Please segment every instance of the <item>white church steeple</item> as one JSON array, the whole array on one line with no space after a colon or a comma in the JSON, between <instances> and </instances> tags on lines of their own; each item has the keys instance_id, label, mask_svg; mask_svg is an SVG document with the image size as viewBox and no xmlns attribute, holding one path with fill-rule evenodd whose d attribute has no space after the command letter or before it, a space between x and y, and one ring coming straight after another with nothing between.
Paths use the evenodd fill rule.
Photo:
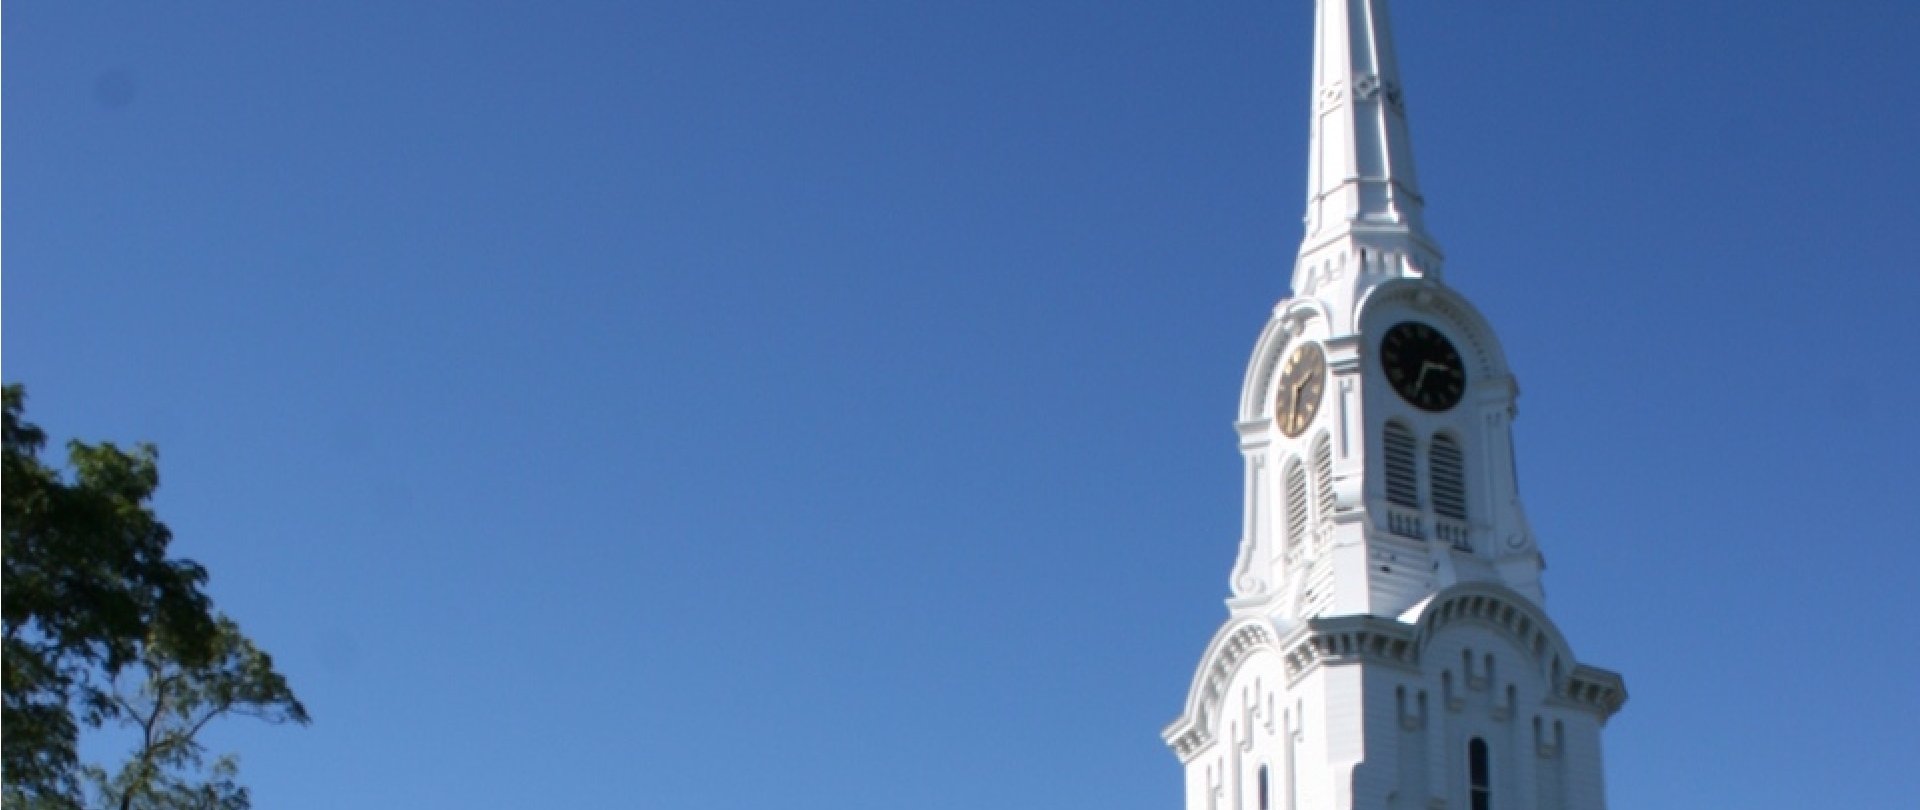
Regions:
<instances>
[{"instance_id":1,"label":"white church steeple","mask_svg":"<svg viewBox=\"0 0 1920 810\"><path fill-rule=\"evenodd\" d=\"M1351 329L1355 305L1371 287L1393 278L1440 278L1443 254L1424 224L1424 203L1414 163L1407 108L1385 0L1325 0L1316 5L1314 69L1304 235L1290 284L1296 296L1312 296L1328 301L1340 328Z\"/></svg>"},{"instance_id":2,"label":"white church steeple","mask_svg":"<svg viewBox=\"0 0 1920 810\"><path fill-rule=\"evenodd\" d=\"M1383 0L1344 0L1319 3L1315 28L1314 97L1310 152L1305 245L1306 249L1356 230L1393 233L1428 242L1421 219L1423 206L1414 165L1399 71Z\"/></svg>"},{"instance_id":3,"label":"white church steeple","mask_svg":"<svg viewBox=\"0 0 1920 810\"><path fill-rule=\"evenodd\" d=\"M1246 474L1243 532L1229 582L1228 617L1201 660L1182 715L1163 734L1187 768L1188 810L1306 810L1310 808L1603 809L1599 729L1626 698L1619 675L1579 664L1544 609L1543 561L1520 504L1510 425L1518 391L1496 334L1471 303L1440 281L1441 252L1427 233L1385 0L1318 0L1306 226L1289 298L1279 301L1256 343L1243 382L1236 423Z\"/></svg>"},{"instance_id":4,"label":"white church steeple","mask_svg":"<svg viewBox=\"0 0 1920 810\"><path fill-rule=\"evenodd\" d=\"M1233 585L1236 611L1278 611L1289 618L1348 613L1395 615L1441 588L1465 580L1495 581L1539 602L1541 560L1518 499L1509 426L1517 390L1495 334L1470 303L1439 281L1440 253L1424 227L1401 82L1384 0L1320 0L1315 25L1315 91L1311 111L1306 231L1293 277L1293 296L1279 303L1253 354L1242 394L1240 429L1248 462L1247 523Z\"/></svg>"}]
</instances>

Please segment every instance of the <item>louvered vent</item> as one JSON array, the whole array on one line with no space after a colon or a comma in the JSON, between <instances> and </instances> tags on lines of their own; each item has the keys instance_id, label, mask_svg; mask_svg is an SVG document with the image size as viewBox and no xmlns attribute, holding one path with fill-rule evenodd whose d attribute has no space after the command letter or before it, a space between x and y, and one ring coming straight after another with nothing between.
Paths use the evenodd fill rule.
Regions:
<instances>
[{"instance_id":1,"label":"louvered vent","mask_svg":"<svg viewBox=\"0 0 1920 810\"><path fill-rule=\"evenodd\" d=\"M1462 451L1456 441L1449 435L1441 434L1434 437L1430 458L1430 470L1434 511L1438 516L1463 522L1467 520L1467 511Z\"/></svg>"},{"instance_id":2,"label":"louvered vent","mask_svg":"<svg viewBox=\"0 0 1920 810\"><path fill-rule=\"evenodd\" d=\"M1289 559L1297 557L1303 546L1307 525L1307 487L1305 471L1298 459L1289 459L1284 476L1286 511L1286 529L1287 535L1286 554Z\"/></svg>"},{"instance_id":3,"label":"louvered vent","mask_svg":"<svg viewBox=\"0 0 1920 810\"><path fill-rule=\"evenodd\" d=\"M1384 427L1383 451L1386 480L1386 497L1391 504L1417 509L1419 505L1416 466L1416 441L1412 432L1404 425L1396 421L1388 421Z\"/></svg>"},{"instance_id":4,"label":"louvered vent","mask_svg":"<svg viewBox=\"0 0 1920 810\"><path fill-rule=\"evenodd\" d=\"M1321 432L1316 439L1312 451L1315 497L1317 512L1321 521L1331 520L1335 507L1332 460L1328 433Z\"/></svg>"}]
</instances>

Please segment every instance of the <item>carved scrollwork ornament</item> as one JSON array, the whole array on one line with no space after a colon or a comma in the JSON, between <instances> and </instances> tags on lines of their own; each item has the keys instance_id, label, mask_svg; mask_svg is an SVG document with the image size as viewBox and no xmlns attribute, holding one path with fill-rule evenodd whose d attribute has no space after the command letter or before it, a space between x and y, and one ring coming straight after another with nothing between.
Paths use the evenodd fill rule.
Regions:
<instances>
[{"instance_id":1,"label":"carved scrollwork ornament","mask_svg":"<svg viewBox=\"0 0 1920 810\"><path fill-rule=\"evenodd\" d=\"M1240 596L1257 596L1267 593L1267 584L1264 579L1252 573L1247 573L1238 578L1236 590Z\"/></svg>"},{"instance_id":2,"label":"carved scrollwork ornament","mask_svg":"<svg viewBox=\"0 0 1920 810\"><path fill-rule=\"evenodd\" d=\"M1329 110L1339 106L1344 101L1345 89L1342 82L1336 81L1322 87L1319 94L1319 103L1322 110Z\"/></svg>"},{"instance_id":3,"label":"carved scrollwork ornament","mask_svg":"<svg viewBox=\"0 0 1920 810\"><path fill-rule=\"evenodd\" d=\"M1356 101L1369 102L1384 96L1386 102L1397 110L1403 107L1401 90L1397 84L1376 74L1361 74L1354 79L1354 90Z\"/></svg>"},{"instance_id":4,"label":"carved scrollwork ornament","mask_svg":"<svg viewBox=\"0 0 1920 810\"><path fill-rule=\"evenodd\" d=\"M1355 98L1360 101L1372 101L1378 94L1382 86L1382 79L1376 74L1363 74L1356 79L1354 84Z\"/></svg>"}]
</instances>

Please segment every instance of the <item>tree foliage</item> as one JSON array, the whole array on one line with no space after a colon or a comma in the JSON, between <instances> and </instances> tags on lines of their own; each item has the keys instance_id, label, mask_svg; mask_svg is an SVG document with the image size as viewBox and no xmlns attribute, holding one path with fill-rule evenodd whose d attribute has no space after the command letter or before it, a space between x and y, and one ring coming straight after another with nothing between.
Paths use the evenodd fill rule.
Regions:
<instances>
[{"instance_id":1,"label":"tree foliage","mask_svg":"<svg viewBox=\"0 0 1920 810\"><path fill-rule=\"evenodd\" d=\"M307 713L267 654L253 645L230 619L218 617L212 645L213 654L203 663L186 666L172 648L171 639L152 638L141 658L109 694L113 716L137 732L136 748L128 761L115 773L99 767L86 768L87 781L104 806L126 810L168 810L173 809L242 810L248 806L248 792L236 782L237 764L232 757L220 757L202 777L206 748L197 740L200 730L213 720L228 715L248 716L274 723L308 721Z\"/></svg>"},{"instance_id":2,"label":"tree foliage","mask_svg":"<svg viewBox=\"0 0 1920 810\"><path fill-rule=\"evenodd\" d=\"M168 557L171 533L149 506L159 482L156 449L146 444L126 451L110 443L69 442L66 472L41 462L46 433L24 420L24 390L16 384L4 388L3 551L0 556L4 649L0 659L4 704L0 712L0 755L6 807L81 807L83 775L116 807L245 807L246 792L233 783L231 761L216 762L204 787L225 781L227 802L147 799L191 784L189 773L203 757L193 735L212 718L231 713L305 722L307 715L267 656L246 639L231 621L216 615L203 587L208 574L199 564ZM135 721L146 737L128 766L107 779L100 768L81 769L75 748L82 728Z\"/></svg>"}]
</instances>

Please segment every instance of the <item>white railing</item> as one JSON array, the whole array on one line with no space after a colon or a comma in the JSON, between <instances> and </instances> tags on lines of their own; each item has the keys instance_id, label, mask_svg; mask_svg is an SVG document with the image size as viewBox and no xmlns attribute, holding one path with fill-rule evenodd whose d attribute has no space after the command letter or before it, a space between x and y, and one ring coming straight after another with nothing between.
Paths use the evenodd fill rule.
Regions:
<instances>
[{"instance_id":1,"label":"white railing","mask_svg":"<svg viewBox=\"0 0 1920 810\"><path fill-rule=\"evenodd\" d=\"M1457 550L1470 552L1472 549L1469 540L1469 528L1466 523L1446 518L1437 518L1434 522L1436 538L1449 543Z\"/></svg>"},{"instance_id":2,"label":"white railing","mask_svg":"<svg viewBox=\"0 0 1920 810\"><path fill-rule=\"evenodd\" d=\"M1387 514L1388 530L1392 533L1401 536L1416 539L1424 539L1423 518L1419 512L1393 507L1389 507Z\"/></svg>"}]
</instances>

